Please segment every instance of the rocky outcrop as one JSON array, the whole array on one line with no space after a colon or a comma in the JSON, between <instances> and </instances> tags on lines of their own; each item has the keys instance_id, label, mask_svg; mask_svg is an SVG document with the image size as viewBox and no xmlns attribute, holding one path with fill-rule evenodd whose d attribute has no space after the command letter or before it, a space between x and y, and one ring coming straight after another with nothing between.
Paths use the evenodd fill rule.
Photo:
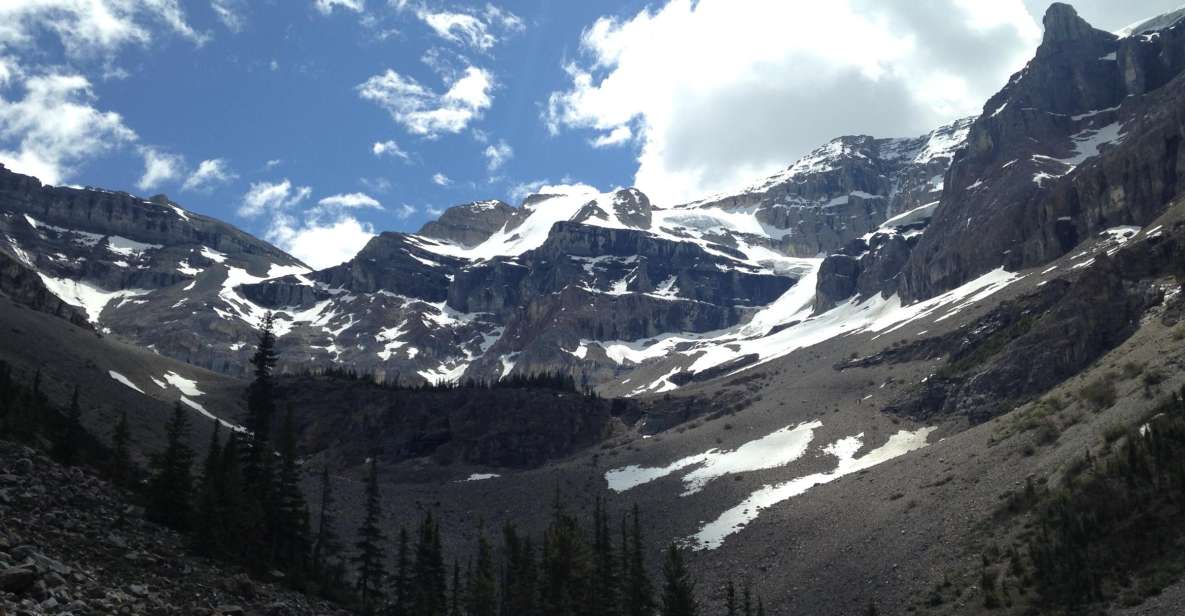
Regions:
<instances>
[{"instance_id":1,"label":"rocky outcrop","mask_svg":"<svg viewBox=\"0 0 1185 616\"><path fill-rule=\"evenodd\" d=\"M429 221L419 230L418 235L455 243L464 246L474 246L484 241L507 224L513 216L516 209L503 202L495 201L481 201L449 207L436 221Z\"/></svg>"},{"instance_id":2,"label":"rocky outcrop","mask_svg":"<svg viewBox=\"0 0 1185 616\"><path fill-rule=\"evenodd\" d=\"M64 302L46 288L43 282L33 270L4 253L0 251L0 294L4 294L17 303L39 311L62 317L69 322L81 327L91 328L86 315L76 308Z\"/></svg>"},{"instance_id":3,"label":"rocky outcrop","mask_svg":"<svg viewBox=\"0 0 1185 616\"><path fill-rule=\"evenodd\" d=\"M144 520L143 511L128 496L85 469L60 466L31 449L0 440L0 614L125 614L134 615L183 613L215 616L235 614L347 614L346 610L310 596L253 579L233 567L189 555L185 537Z\"/></svg>"},{"instance_id":4,"label":"rocky outcrop","mask_svg":"<svg viewBox=\"0 0 1185 616\"><path fill-rule=\"evenodd\" d=\"M903 271L900 284L906 301L930 297L1002 265L1010 269L1039 265L1061 255L1103 229L1123 225L1142 226L1157 216L1178 193L1185 162L1178 152L1185 133L1185 112L1178 103L1185 94L1185 26L1182 22L1154 33L1121 38L1087 27L1068 5L1054 4L1046 16L1047 33L1033 60L984 106L984 113L971 125L967 150L955 159L946 177L946 187L932 223Z\"/></svg>"}]
</instances>

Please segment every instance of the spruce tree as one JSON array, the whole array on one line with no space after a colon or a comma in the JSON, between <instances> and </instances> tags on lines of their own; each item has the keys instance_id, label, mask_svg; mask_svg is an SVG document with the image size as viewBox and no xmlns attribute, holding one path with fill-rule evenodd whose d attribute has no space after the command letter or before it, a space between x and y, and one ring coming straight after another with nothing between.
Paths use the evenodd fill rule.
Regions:
<instances>
[{"instance_id":1,"label":"spruce tree","mask_svg":"<svg viewBox=\"0 0 1185 616\"><path fill-rule=\"evenodd\" d=\"M222 449L220 441L220 423L215 422L199 482L194 522L193 526L194 530L191 540L193 547L199 554L212 555L220 553L224 537L222 537L222 523L219 513L220 468L222 461Z\"/></svg>"},{"instance_id":2,"label":"spruce tree","mask_svg":"<svg viewBox=\"0 0 1185 616\"><path fill-rule=\"evenodd\" d=\"M560 496L557 491L551 523L545 533L543 541L541 563L541 607L544 613L549 615L564 616L584 613L590 603L590 580L593 568L590 549L576 519L567 513L562 506Z\"/></svg>"},{"instance_id":3,"label":"spruce tree","mask_svg":"<svg viewBox=\"0 0 1185 616\"><path fill-rule=\"evenodd\" d=\"M245 515L247 497L245 492L247 488L242 469L243 453L239 434L232 432L222 449L218 475L220 479L218 487L218 518L221 522L221 530L219 534L227 539L227 548L240 558L246 558L250 552L251 542L247 539L248 525Z\"/></svg>"},{"instance_id":4,"label":"spruce tree","mask_svg":"<svg viewBox=\"0 0 1185 616\"><path fill-rule=\"evenodd\" d=\"M385 577L383 544L385 540L381 527L382 510L378 480L377 459L371 458L365 489L365 515L363 523L358 532L358 539L355 545L358 553L353 559L358 571L357 588L363 611L371 613L380 602L382 597L382 585Z\"/></svg>"},{"instance_id":5,"label":"spruce tree","mask_svg":"<svg viewBox=\"0 0 1185 616\"><path fill-rule=\"evenodd\" d=\"M479 524L478 535L478 545L476 565L469 579L468 606L468 616L494 616L497 612L496 579L492 550L483 528Z\"/></svg>"},{"instance_id":6,"label":"spruce tree","mask_svg":"<svg viewBox=\"0 0 1185 616\"><path fill-rule=\"evenodd\" d=\"M309 552L308 523L307 508L300 486L300 471L297 458L295 421L293 412L290 407L286 414L280 443L281 465L277 489L276 550L277 561L283 569L293 575L299 583L306 569L306 559Z\"/></svg>"},{"instance_id":7,"label":"spruce tree","mask_svg":"<svg viewBox=\"0 0 1185 616\"><path fill-rule=\"evenodd\" d=\"M248 388L247 401L247 423L248 433L243 470L245 484L243 522L247 530L245 545L248 563L257 569L267 569L277 553L277 528L280 524L275 492L276 488L272 459L273 449L270 440L275 407L272 373L277 360L274 331L274 315L268 311L261 323L257 349L251 360L254 377Z\"/></svg>"},{"instance_id":8,"label":"spruce tree","mask_svg":"<svg viewBox=\"0 0 1185 616\"><path fill-rule=\"evenodd\" d=\"M406 527L401 526L399 531L396 561L396 569L392 589L393 598L392 609L392 616L410 616L413 602L412 585L412 577L409 547L409 539Z\"/></svg>"},{"instance_id":9,"label":"spruce tree","mask_svg":"<svg viewBox=\"0 0 1185 616\"><path fill-rule=\"evenodd\" d=\"M613 616L619 613L620 602L619 579L613 547L613 540L603 499L599 495L595 503L593 515L593 553L594 567L592 583L590 611L593 616Z\"/></svg>"},{"instance_id":10,"label":"spruce tree","mask_svg":"<svg viewBox=\"0 0 1185 616\"><path fill-rule=\"evenodd\" d=\"M334 510L335 504L330 479L329 468L327 464L322 468L320 499L316 539L313 547L312 560L313 569L323 582L328 581L330 568L328 562L336 558L340 551L341 546L336 531L336 518Z\"/></svg>"},{"instance_id":11,"label":"spruce tree","mask_svg":"<svg viewBox=\"0 0 1185 616\"><path fill-rule=\"evenodd\" d=\"M125 410L116 424L112 437L112 454L109 469L110 476L113 483L118 486L125 486L129 482L132 469L130 449L130 431Z\"/></svg>"},{"instance_id":12,"label":"spruce tree","mask_svg":"<svg viewBox=\"0 0 1185 616\"><path fill-rule=\"evenodd\" d=\"M653 584L649 577L645 561L639 509L636 503L632 510L632 524L628 527L624 517L622 522L623 548L623 581L622 595L623 607L622 612L628 616L652 616L655 608Z\"/></svg>"},{"instance_id":13,"label":"spruce tree","mask_svg":"<svg viewBox=\"0 0 1185 616\"><path fill-rule=\"evenodd\" d=\"M727 581L726 588L726 612L727 616L737 616L737 602L735 586L731 578Z\"/></svg>"},{"instance_id":14,"label":"spruce tree","mask_svg":"<svg viewBox=\"0 0 1185 616\"><path fill-rule=\"evenodd\" d=\"M73 389L71 402L66 415L64 427L60 434L57 449L58 458L66 465L74 465L80 461L82 452L84 432L81 422L82 411L79 402L79 389L77 385Z\"/></svg>"},{"instance_id":15,"label":"spruce tree","mask_svg":"<svg viewBox=\"0 0 1185 616\"><path fill-rule=\"evenodd\" d=\"M191 468L194 456L187 444L190 427L186 411L179 404L175 402L173 414L166 428L166 448L152 458L154 474L149 486L148 514L154 520L180 530L186 529L190 518L189 512L192 489Z\"/></svg>"},{"instance_id":16,"label":"spruce tree","mask_svg":"<svg viewBox=\"0 0 1185 616\"><path fill-rule=\"evenodd\" d=\"M681 551L675 544L671 544L667 550L663 568L664 580L660 616L694 616L697 612L697 606L694 594L694 583L683 559Z\"/></svg>"},{"instance_id":17,"label":"spruce tree","mask_svg":"<svg viewBox=\"0 0 1185 616\"><path fill-rule=\"evenodd\" d=\"M503 550L505 561L502 586L502 616L536 616L537 612L538 579L534 551L529 537L520 537L512 522L507 522L503 529Z\"/></svg>"},{"instance_id":18,"label":"spruce tree","mask_svg":"<svg viewBox=\"0 0 1185 616\"><path fill-rule=\"evenodd\" d=\"M446 574L442 551L439 528L430 512L422 518L415 549L415 561L413 569L412 584L414 600L411 613L415 616L440 616L447 610L446 583Z\"/></svg>"}]
</instances>

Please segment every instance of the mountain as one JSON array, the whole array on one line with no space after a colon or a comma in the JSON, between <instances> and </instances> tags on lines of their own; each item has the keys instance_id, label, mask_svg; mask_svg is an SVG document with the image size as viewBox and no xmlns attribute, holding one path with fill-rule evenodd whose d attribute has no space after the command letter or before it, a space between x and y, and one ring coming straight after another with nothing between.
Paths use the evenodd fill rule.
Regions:
<instances>
[{"instance_id":1,"label":"mountain","mask_svg":"<svg viewBox=\"0 0 1185 616\"><path fill-rule=\"evenodd\" d=\"M431 511L449 557L472 554L475 524L541 533L559 505L581 516L603 505L615 516L636 506L644 513L648 554L675 542L685 547L706 613L724 612L725 582L748 580L772 613L899 614L1179 613L1185 593L1179 452L1185 450L1179 398L1185 390L1185 196L1181 195L1185 23L1170 13L1120 36L1094 29L1065 4L1052 4L1044 17L1045 35L1032 60L984 104L982 113L912 139L842 136L748 189L684 204L654 204L639 190L531 195L518 205L485 200L456 206L415 233L381 233L350 261L319 271L223 223L184 210L165 198L43 186L31 178L0 170L0 316L10 330L0 354L26 381L40 369L49 395L63 405L74 381L93 393L86 421L102 435L119 409L134 409L137 448L158 444L168 405L178 401L204 416L202 442L216 419L237 427L247 388L245 368L260 315L277 312L281 376L276 380L276 402L294 412L305 486L325 467L334 468L343 528L358 528L367 461L381 468L388 535Z\"/></svg>"}]
</instances>

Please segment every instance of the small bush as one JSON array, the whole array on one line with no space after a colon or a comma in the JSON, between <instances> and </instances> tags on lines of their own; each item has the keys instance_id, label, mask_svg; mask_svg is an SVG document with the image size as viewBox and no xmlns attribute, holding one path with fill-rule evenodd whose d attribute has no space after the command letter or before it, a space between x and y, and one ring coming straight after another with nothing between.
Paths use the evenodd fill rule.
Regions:
<instances>
[{"instance_id":1,"label":"small bush","mask_svg":"<svg viewBox=\"0 0 1185 616\"><path fill-rule=\"evenodd\" d=\"M1110 407L1117 401L1117 394L1113 379L1105 377L1094 380L1079 391L1079 397L1096 411L1100 411Z\"/></svg>"},{"instance_id":2,"label":"small bush","mask_svg":"<svg viewBox=\"0 0 1185 616\"><path fill-rule=\"evenodd\" d=\"M1144 364L1131 361L1125 362L1121 367L1123 378L1127 380L1133 379L1143 373L1145 365Z\"/></svg>"}]
</instances>

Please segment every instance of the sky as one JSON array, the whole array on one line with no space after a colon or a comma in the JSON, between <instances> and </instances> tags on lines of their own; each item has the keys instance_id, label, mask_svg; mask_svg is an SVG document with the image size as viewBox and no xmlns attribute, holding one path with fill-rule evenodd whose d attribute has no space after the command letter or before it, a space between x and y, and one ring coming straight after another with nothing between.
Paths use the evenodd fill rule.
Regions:
<instances>
[{"instance_id":1,"label":"sky","mask_svg":"<svg viewBox=\"0 0 1185 616\"><path fill-rule=\"evenodd\" d=\"M658 205L673 205L747 186L839 135L913 136L982 110L984 101L1030 58L1041 37L1040 18L1049 2L1038 0L667 0L449 2L444 0L0 0L0 164L55 185L97 186L147 196L163 193L193 211L226 220L283 248L318 269L350 259L376 232L414 231L453 204L496 198L516 205L531 192L638 186ZM1183 0L1090 0L1074 3L1084 19L1110 31L1178 7Z\"/></svg>"}]
</instances>

